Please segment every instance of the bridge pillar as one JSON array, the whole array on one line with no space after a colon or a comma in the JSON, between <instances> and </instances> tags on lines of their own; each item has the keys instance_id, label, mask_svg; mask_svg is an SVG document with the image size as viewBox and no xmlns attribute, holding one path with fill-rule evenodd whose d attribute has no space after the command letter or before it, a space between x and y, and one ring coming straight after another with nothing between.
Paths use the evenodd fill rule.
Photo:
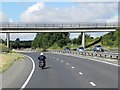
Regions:
<instances>
[{"instance_id":1,"label":"bridge pillar","mask_svg":"<svg viewBox=\"0 0 120 90\"><path fill-rule=\"evenodd\" d=\"M85 48L85 32L81 32L82 38L82 47Z\"/></svg>"},{"instance_id":2,"label":"bridge pillar","mask_svg":"<svg viewBox=\"0 0 120 90\"><path fill-rule=\"evenodd\" d=\"M10 33L6 33L7 45L8 50L9 49L9 45L11 44L9 44L10 38Z\"/></svg>"}]
</instances>

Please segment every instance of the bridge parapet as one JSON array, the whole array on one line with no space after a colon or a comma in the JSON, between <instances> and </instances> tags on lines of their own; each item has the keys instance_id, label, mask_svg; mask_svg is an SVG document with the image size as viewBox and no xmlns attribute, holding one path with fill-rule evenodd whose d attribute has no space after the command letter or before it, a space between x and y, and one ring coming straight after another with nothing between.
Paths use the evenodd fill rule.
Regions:
<instances>
[{"instance_id":1,"label":"bridge parapet","mask_svg":"<svg viewBox=\"0 0 120 90\"><path fill-rule=\"evenodd\" d=\"M98 28L102 27L100 28L105 27L103 28L107 27L105 28L110 27L118 27L118 23L1 23L0 26L0 28L92 28L90 27L95 28L100 27Z\"/></svg>"}]
</instances>

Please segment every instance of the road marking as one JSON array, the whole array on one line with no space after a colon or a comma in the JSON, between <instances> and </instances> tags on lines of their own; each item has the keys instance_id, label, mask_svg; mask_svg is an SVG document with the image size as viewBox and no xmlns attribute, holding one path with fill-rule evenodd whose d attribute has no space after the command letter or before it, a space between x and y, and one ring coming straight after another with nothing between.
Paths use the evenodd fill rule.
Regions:
<instances>
[{"instance_id":1,"label":"road marking","mask_svg":"<svg viewBox=\"0 0 120 90\"><path fill-rule=\"evenodd\" d=\"M57 60L58 62L58 59Z\"/></svg>"},{"instance_id":2,"label":"road marking","mask_svg":"<svg viewBox=\"0 0 120 90\"><path fill-rule=\"evenodd\" d=\"M95 87L97 85L95 83L91 82L90 83L91 85Z\"/></svg>"},{"instance_id":3,"label":"road marking","mask_svg":"<svg viewBox=\"0 0 120 90\"><path fill-rule=\"evenodd\" d=\"M103 63L108 64L114 66L120 67L120 65L118 64L114 64L109 62L98 60L91 58L88 60L93 60L94 61ZM69 56L75 57L79 58L81 57L71 55L70 53ZM89 59L82 56L81 58L84 59ZM67 54L63 56L68 56ZM64 55L62 54L61 54L59 55ZM56 54L57 54L57 53L56 52Z\"/></svg>"},{"instance_id":4,"label":"road marking","mask_svg":"<svg viewBox=\"0 0 120 90\"><path fill-rule=\"evenodd\" d=\"M67 62L66 65L69 65Z\"/></svg>"},{"instance_id":5,"label":"road marking","mask_svg":"<svg viewBox=\"0 0 120 90\"><path fill-rule=\"evenodd\" d=\"M63 62L62 60L61 62Z\"/></svg>"},{"instance_id":6,"label":"road marking","mask_svg":"<svg viewBox=\"0 0 120 90\"><path fill-rule=\"evenodd\" d=\"M35 63L33 59L29 56L25 55L29 58L30 58L31 62L32 60L33 67L31 72L27 79L22 86L21 89L24 89L30 80L35 70Z\"/></svg>"},{"instance_id":7,"label":"road marking","mask_svg":"<svg viewBox=\"0 0 120 90\"><path fill-rule=\"evenodd\" d=\"M83 73L81 72L78 73L81 75L83 75Z\"/></svg>"},{"instance_id":8,"label":"road marking","mask_svg":"<svg viewBox=\"0 0 120 90\"><path fill-rule=\"evenodd\" d=\"M75 68L73 67L72 67L73 69Z\"/></svg>"},{"instance_id":9,"label":"road marking","mask_svg":"<svg viewBox=\"0 0 120 90\"><path fill-rule=\"evenodd\" d=\"M97 59L91 59L91 60L103 63L115 66L120 67L120 65L111 63L109 62L96 60Z\"/></svg>"}]
</instances>

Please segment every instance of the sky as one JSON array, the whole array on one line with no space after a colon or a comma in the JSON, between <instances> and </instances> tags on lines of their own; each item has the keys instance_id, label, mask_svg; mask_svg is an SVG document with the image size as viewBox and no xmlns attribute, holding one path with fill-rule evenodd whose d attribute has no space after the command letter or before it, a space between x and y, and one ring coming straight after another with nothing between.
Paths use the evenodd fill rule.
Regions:
<instances>
[{"instance_id":1,"label":"sky","mask_svg":"<svg viewBox=\"0 0 120 90\"><path fill-rule=\"evenodd\" d=\"M106 23L114 22L118 22L118 4L117 0L104 0L104 2L97 2L97 0L92 0L95 2L87 2L87 0L85 0L82 2L83 0L80 0L80 2L72 0L68 2L47 2L42 2L43 0L40 2L35 1L33 2L29 2L26 0L23 1L25 2L18 0L8 0L9 2L2 0L2 2L0 4L1 5L0 10L0 21L3 22L108 22ZM14 39L19 38L22 40L33 40L36 34L34 33L25 33L27 34L19 33L13 33L15 34L11 34L11 40L16 40ZM93 33L86 33L94 37L100 36L105 34L109 32L97 32ZM80 33L72 33L71 35L70 33L70 38L77 38ZM1 38L5 38L5 34L1 34Z\"/></svg>"}]
</instances>

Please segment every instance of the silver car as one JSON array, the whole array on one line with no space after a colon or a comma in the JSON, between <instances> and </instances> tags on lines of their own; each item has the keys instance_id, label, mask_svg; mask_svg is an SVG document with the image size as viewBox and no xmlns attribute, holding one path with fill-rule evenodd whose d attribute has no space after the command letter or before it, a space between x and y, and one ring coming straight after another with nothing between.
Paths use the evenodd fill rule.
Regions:
<instances>
[{"instance_id":1,"label":"silver car","mask_svg":"<svg viewBox=\"0 0 120 90\"><path fill-rule=\"evenodd\" d=\"M81 47L78 47L77 50L78 51L83 52L81 51L85 51L85 48Z\"/></svg>"},{"instance_id":2,"label":"silver car","mask_svg":"<svg viewBox=\"0 0 120 90\"><path fill-rule=\"evenodd\" d=\"M102 46L100 45L98 45L94 47L93 50L95 52L104 52L104 50Z\"/></svg>"}]
</instances>

